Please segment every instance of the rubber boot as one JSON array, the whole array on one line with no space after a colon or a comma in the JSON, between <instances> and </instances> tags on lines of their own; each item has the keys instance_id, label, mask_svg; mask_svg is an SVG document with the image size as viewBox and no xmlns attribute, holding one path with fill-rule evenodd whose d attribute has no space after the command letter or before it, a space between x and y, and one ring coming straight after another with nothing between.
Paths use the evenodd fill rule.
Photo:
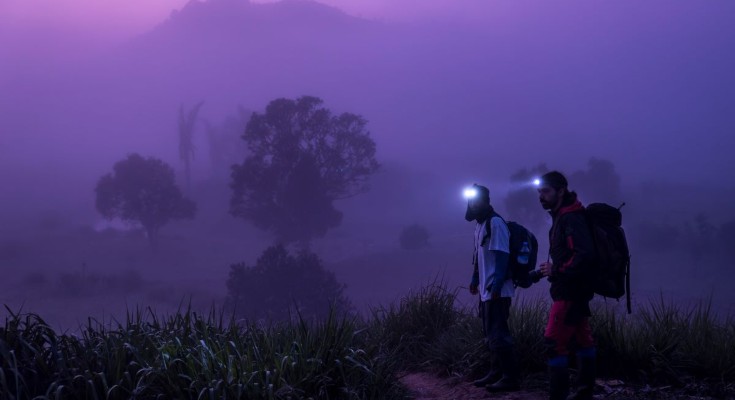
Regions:
<instances>
[{"instance_id":1,"label":"rubber boot","mask_svg":"<svg viewBox=\"0 0 735 400\"><path fill-rule=\"evenodd\" d=\"M491 366L490 371L486 375L479 379L472 382L474 386L479 387L484 387L497 381L502 377L502 373L500 369L500 363L498 354L496 351L492 351L490 356L490 360Z\"/></svg>"},{"instance_id":2,"label":"rubber boot","mask_svg":"<svg viewBox=\"0 0 735 400\"><path fill-rule=\"evenodd\" d=\"M568 367L564 366L549 366L549 386L550 400L567 400L569 393L569 376Z\"/></svg>"},{"instance_id":3,"label":"rubber boot","mask_svg":"<svg viewBox=\"0 0 735 400\"><path fill-rule=\"evenodd\" d=\"M520 390L519 367L516 355L514 350L512 348L508 349L504 349L499 351L500 368L502 372L502 377L496 382L487 386L487 390L492 393L501 392L508 392Z\"/></svg>"},{"instance_id":4,"label":"rubber boot","mask_svg":"<svg viewBox=\"0 0 735 400\"><path fill-rule=\"evenodd\" d=\"M596 364L596 356L589 356L583 357L577 356L577 364L579 371L577 379L577 388L575 392L567 398L569 400L592 400L595 386Z\"/></svg>"}]
</instances>

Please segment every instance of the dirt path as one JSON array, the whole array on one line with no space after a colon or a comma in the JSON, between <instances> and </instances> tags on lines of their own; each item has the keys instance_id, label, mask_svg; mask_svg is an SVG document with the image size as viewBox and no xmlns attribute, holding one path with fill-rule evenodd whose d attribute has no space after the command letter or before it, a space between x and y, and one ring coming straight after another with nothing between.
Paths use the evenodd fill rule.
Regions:
<instances>
[{"instance_id":1,"label":"dirt path","mask_svg":"<svg viewBox=\"0 0 735 400\"><path fill-rule=\"evenodd\" d=\"M428 373L410 373L401 378L401 382L408 388L413 398L417 400L453 400L457 399L470 400L489 399L512 400L544 400L548 398L548 394L542 391L530 391L524 390L507 394L492 394L483 388L478 388L474 386L469 382L462 381L458 379L443 379Z\"/></svg>"},{"instance_id":2,"label":"dirt path","mask_svg":"<svg viewBox=\"0 0 735 400\"><path fill-rule=\"evenodd\" d=\"M491 394L483 388L478 388L459 378L444 378L428 373L406 373L400 380L407 387L412 398L418 400L452 400L456 399L469 400L491 399L508 400L543 400L548 399L548 392L534 380L530 380L531 387L517 392L498 394ZM731 385L721 390L719 395L714 395L710 392L714 389L705 385L690 384L677 389L667 386L653 388L648 386L640 387L634 387L617 380L598 380L594 399L617 400L710 400L718 399L735 400L735 389Z\"/></svg>"}]
</instances>

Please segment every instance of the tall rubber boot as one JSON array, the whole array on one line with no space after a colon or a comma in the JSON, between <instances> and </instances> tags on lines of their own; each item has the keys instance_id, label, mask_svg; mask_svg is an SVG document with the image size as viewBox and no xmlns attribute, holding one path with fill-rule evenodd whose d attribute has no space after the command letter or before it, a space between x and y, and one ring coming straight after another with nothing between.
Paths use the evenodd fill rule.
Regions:
<instances>
[{"instance_id":1,"label":"tall rubber boot","mask_svg":"<svg viewBox=\"0 0 735 400\"><path fill-rule=\"evenodd\" d=\"M491 366L490 371L486 375L479 379L472 382L474 386L479 387L484 387L497 381L502 377L502 373L500 367L500 362L499 357L497 351L492 351L490 356L490 360Z\"/></svg>"},{"instance_id":2,"label":"tall rubber boot","mask_svg":"<svg viewBox=\"0 0 735 400\"><path fill-rule=\"evenodd\" d=\"M567 400L567 396L569 395L569 374L567 366L549 366L549 386L550 400Z\"/></svg>"},{"instance_id":3,"label":"tall rubber boot","mask_svg":"<svg viewBox=\"0 0 735 400\"><path fill-rule=\"evenodd\" d=\"M494 393L499 392L510 392L520 390L520 381L519 364L515 352L512 347L507 349L503 349L498 352L499 354L500 368L502 372L502 377L496 382L487 386L487 390Z\"/></svg>"},{"instance_id":4,"label":"tall rubber boot","mask_svg":"<svg viewBox=\"0 0 735 400\"><path fill-rule=\"evenodd\" d=\"M567 400L592 400L595 386L596 368L596 358L593 351L592 355L577 355L577 364L579 371L577 381L577 389Z\"/></svg>"}]
</instances>

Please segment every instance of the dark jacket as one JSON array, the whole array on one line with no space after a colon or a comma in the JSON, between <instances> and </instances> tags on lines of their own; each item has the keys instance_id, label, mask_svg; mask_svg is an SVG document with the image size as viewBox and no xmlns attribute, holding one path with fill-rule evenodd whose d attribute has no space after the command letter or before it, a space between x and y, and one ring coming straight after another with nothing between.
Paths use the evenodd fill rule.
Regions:
<instances>
[{"instance_id":1,"label":"dark jacket","mask_svg":"<svg viewBox=\"0 0 735 400\"><path fill-rule=\"evenodd\" d=\"M585 216L584 208L573 193L571 198L563 204L557 212L552 214L553 223L549 233L550 243L550 255L553 265L552 273L549 279L551 283L550 293L553 300L569 300L587 303L594 295L591 284L591 279L594 272L594 244L590 229Z\"/></svg>"}]
</instances>

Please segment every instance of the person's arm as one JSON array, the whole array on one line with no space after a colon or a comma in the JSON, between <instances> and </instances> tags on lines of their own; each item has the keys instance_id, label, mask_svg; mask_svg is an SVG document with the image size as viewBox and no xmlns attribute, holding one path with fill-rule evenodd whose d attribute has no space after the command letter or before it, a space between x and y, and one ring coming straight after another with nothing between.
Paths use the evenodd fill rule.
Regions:
<instances>
[{"instance_id":1,"label":"person's arm","mask_svg":"<svg viewBox=\"0 0 735 400\"><path fill-rule=\"evenodd\" d=\"M477 262L475 256L475 259L472 276L469 289L471 294L478 294L479 282L479 271Z\"/></svg>"},{"instance_id":2,"label":"person's arm","mask_svg":"<svg viewBox=\"0 0 735 400\"><path fill-rule=\"evenodd\" d=\"M542 277L543 275L542 271L538 269L536 269L529 272L529 279L532 284L538 283Z\"/></svg>"},{"instance_id":3,"label":"person's arm","mask_svg":"<svg viewBox=\"0 0 735 400\"><path fill-rule=\"evenodd\" d=\"M500 297L502 288L508 277L508 269L509 253L496 250L491 250L490 253L495 266L495 276L491 287L489 291L493 299Z\"/></svg>"},{"instance_id":4,"label":"person's arm","mask_svg":"<svg viewBox=\"0 0 735 400\"><path fill-rule=\"evenodd\" d=\"M590 273L587 269L594 260L595 251L593 238L589 226L583 213L574 213L569 215L565 219L563 229L560 233L565 243L567 256L564 262L559 265L554 265L552 269L552 275L578 276Z\"/></svg>"},{"instance_id":5,"label":"person's arm","mask_svg":"<svg viewBox=\"0 0 735 400\"><path fill-rule=\"evenodd\" d=\"M488 291L490 292L491 298L500 298L502 288L509 277L509 251L510 233L506 224L501 218L495 217L490 220L492 234L490 243L488 247L492 265L494 266L494 275L492 283L492 287L488 287Z\"/></svg>"}]
</instances>

